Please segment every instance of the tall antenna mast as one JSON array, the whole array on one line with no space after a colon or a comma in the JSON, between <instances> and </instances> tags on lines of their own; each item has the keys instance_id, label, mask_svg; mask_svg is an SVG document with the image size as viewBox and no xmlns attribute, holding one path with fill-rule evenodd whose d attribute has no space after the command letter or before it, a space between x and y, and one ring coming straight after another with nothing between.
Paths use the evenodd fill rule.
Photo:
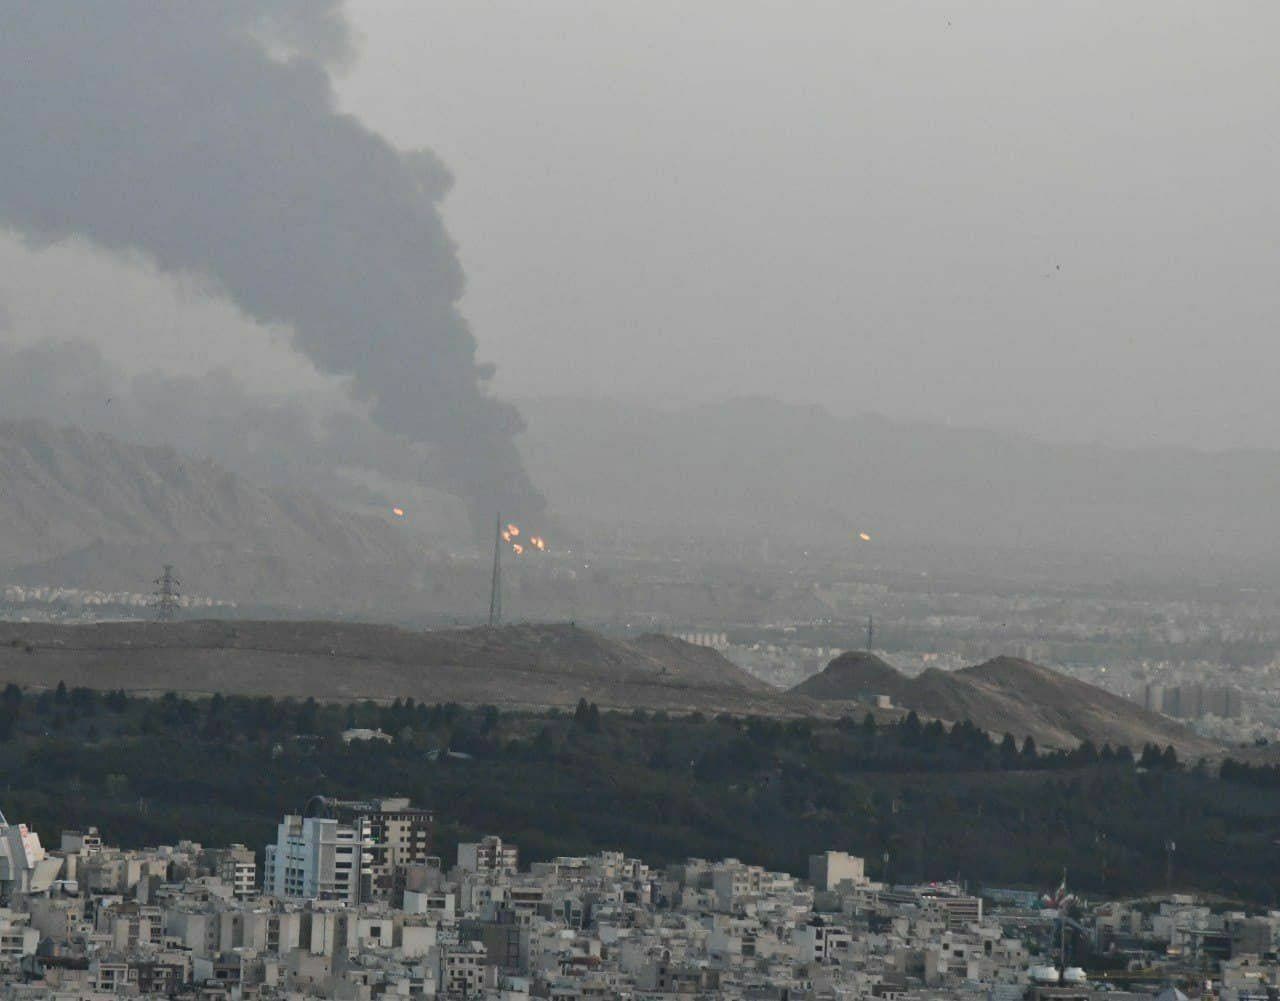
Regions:
<instances>
[{"instance_id":1,"label":"tall antenna mast","mask_svg":"<svg viewBox=\"0 0 1280 1001\"><path fill-rule=\"evenodd\" d=\"M162 575L154 580L157 589L154 593L157 621L172 621L180 604L180 589L181 583L174 575L174 565L165 564Z\"/></svg>"},{"instance_id":2,"label":"tall antenna mast","mask_svg":"<svg viewBox=\"0 0 1280 1001\"><path fill-rule=\"evenodd\" d=\"M502 518L499 512L496 523L494 554L493 562L491 592L491 598L489 614L489 626L495 627L501 624L502 613L501 588Z\"/></svg>"},{"instance_id":3,"label":"tall antenna mast","mask_svg":"<svg viewBox=\"0 0 1280 1001\"><path fill-rule=\"evenodd\" d=\"M873 617L869 615L867 624L866 637L866 648L867 652L872 652L874 644L874 624Z\"/></svg>"}]
</instances>

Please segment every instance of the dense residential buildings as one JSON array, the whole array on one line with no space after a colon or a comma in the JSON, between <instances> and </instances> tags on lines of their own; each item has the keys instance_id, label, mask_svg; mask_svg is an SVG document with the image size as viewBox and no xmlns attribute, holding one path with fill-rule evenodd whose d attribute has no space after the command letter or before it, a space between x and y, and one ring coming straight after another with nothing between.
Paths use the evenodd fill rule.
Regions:
<instances>
[{"instance_id":1,"label":"dense residential buildings","mask_svg":"<svg viewBox=\"0 0 1280 1001\"><path fill-rule=\"evenodd\" d=\"M1186 683L1178 685L1166 686L1151 684L1144 685L1143 700L1145 709L1182 719L1197 719L1207 716L1213 716L1222 719L1235 719L1241 715L1241 694L1236 688L1225 686L1208 686L1198 683Z\"/></svg>"},{"instance_id":2,"label":"dense residential buildings","mask_svg":"<svg viewBox=\"0 0 1280 1001\"><path fill-rule=\"evenodd\" d=\"M1004 888L973 895L954 882L890 886L869 877L863 859L839 850L810 855L807 880L735 859L691 859L659 868L616 851L535 861L522 872L516 846L495 835L458 845L457 865L447 869L431 854L430 813L401 800L312 803L304 814L284 817L257 887L253 852L242 845L209 850L194 842L126 851L105 844L96 829L64 832L57 851L45 851L29 829L0 821L5 863L0 884L0 1000L163 997L217 1001L326 997L357 999L412 997L490 1001L621 999L664 1001L721 998L737 1001L942 1001L1178 1001L1171 984L1223 1001L1263 1001L1280 991L1280 912L1254 913L1211 907L1189 896L1089 904L1063 896ZM1082 969L1085 955L1106 963L1106 977Z\"/></svg>"}]
</instances>

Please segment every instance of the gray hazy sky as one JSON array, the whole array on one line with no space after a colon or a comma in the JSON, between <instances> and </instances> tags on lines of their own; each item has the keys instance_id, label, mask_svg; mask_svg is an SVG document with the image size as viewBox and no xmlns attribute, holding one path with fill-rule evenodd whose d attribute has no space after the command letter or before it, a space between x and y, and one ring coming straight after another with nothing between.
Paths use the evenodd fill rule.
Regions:
<instances>
[{"instance_id":1,"label":"gray hazy sky","mask_svg":"<svg viewBox=\"0 0 1280 1001\"><path fill-rule=\"evenodd\" d=\"M1280 76L1274 60L1280 5L1268 1L1082 0L1068 4L714 0L355 0L348 6L361 43L338 88L345 106L401 147L432 146L457 175L443 210L469 276L464 305L485 357L500 363L495 388L513 396L579 393L695 399L759 392L835 408L1112 441L1271 446L1280 420L1276 290L1280 261Z\"/></svg>"},{"instance_id":2,"label":"gray hazy sky","mask_svg":"<svg viewBox=\"0 0 1280 1001\"><path fill-rule=\"evenodd\" d=\"M698 0L349 0L358 45L337 83L342 104L399 148L432 147L457 177L442 209L468 277L463 305L483 358L498 363L495 391L513 397L577 394L699 400L749 393L860 411L1090 440L1274 447L1280 415L1277 289L1280 264L1280 78L1274 51L1280 8L1273 0L1076 0L1072 3ZM110 258L81 242L34 248L10 232L0 234L0 345L108 334L101 341L107 362L134 369L235 369L265 391L340 392L342 384L289 348L289 329L254 321L199 279L163 274L139 254Z\"/></svg>"}]
</instances>

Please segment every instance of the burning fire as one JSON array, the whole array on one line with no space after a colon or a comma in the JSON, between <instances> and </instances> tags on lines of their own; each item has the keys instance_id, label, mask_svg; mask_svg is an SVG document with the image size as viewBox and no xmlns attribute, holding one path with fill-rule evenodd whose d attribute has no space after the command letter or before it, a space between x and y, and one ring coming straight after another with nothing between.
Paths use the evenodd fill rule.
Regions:
<instances>
[{"instance_id":1,"label":"burning fire","mask_svg":"<svg viewBox=\"0 0 1280 1001\"><path fill-rule=\"evenodd\" d=\"M529 535L524 543L515 541L521 535L521 529L515 523L508 523L499 531L499 536L502 541L509 544L513 553L518 556L523 555L527 549L543 552L547 551L547 544L541 536L535 535Z\"/></svg>"},{"instance_id":2,"label":"burning fire","mask_svg":"<svg viewBox=\"0 0 1280 1001\"><path fill-rule=\"evenodd\" d=\"M405 517L405 512L403 508L397 507L392 507L391 512L395 517L400 518Z\"/></svg>"},{"instance_id":3,"label":"burning fire","mask_svg":"<svg viewBox=\"0 0 1280 1001\"><path fill-rule=\"evenodd\" d=\"M865 532L861 532L859 535L859 539L867 542L871 541L871 536Z\"/></svg>"}]
</instances>

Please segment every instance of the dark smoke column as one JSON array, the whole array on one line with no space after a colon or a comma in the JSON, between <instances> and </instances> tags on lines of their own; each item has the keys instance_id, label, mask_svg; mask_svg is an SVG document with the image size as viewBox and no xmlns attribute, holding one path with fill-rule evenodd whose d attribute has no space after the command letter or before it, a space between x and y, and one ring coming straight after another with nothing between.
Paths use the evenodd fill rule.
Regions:
<instances>
[{"instance_id":1,"label":"dark smoke column","mask_svg":"<svg viewBox=\"0 0 1280 1001\"><path fill-rule=\"evenodd\" d=\"M318 54L343 48L346 30L333 0L184 0L180 4L143 0L9 0L0 19L0 222L34 237L52 239L78 234L106 248L143 250L165 269L198 272L216 281L246 312L261 320L292 324L298 346L324 371L347 375L382 426L425 446L426 468L443 471L446 488L471 500L476 524L486 530L496 509L524 515L542 509L511 440L521 425L515 409L488 396L473 337L457 309L464 277L436 204L448 188L449 174L430 153L403 154L335 108L330 78Z\"/></svg>"}]
</instances>

